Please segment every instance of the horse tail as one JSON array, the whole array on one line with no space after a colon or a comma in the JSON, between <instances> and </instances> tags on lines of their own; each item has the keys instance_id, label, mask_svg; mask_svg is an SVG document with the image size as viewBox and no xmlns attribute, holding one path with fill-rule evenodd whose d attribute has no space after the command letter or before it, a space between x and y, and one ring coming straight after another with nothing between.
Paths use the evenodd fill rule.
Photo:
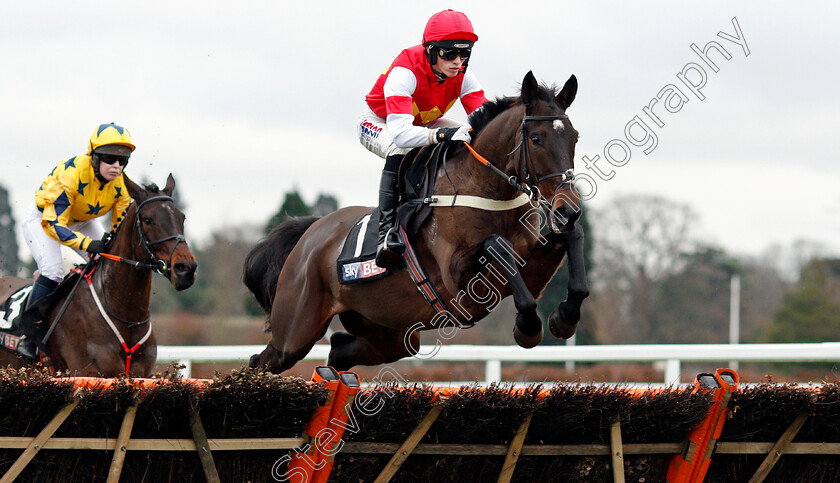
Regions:
<instances>
[{"instance_id":1,"label":"horse tail","mask_svg":"<svg viewBox=\"0 0 840 483\"><path fill-rule=\"evenodd\" d=\"M248 254L244 264L243 279L244 283L253 294L266 314L270 314L280 272L291 251L307 229L319 218L310 216L295 218L287 221L274 228L265 239L258 243Z\"/></svg>"}]
</instances>

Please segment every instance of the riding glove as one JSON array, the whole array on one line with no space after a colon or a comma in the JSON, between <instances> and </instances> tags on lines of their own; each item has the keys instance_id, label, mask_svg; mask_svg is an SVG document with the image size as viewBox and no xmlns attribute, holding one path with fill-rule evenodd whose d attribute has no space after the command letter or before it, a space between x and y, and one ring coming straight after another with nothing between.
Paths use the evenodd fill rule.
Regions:
<instances>
[{"instance_id":1,"label":"riding glove","mask_svg":"<svg viewBox=\"0 0 840 483\"><path fill-rule=\"evenodd\" d=\"M457 128L438 128L433 136L435 144L438 144L447 141L460 141L471 142L471 133L472 129L466 126L462 126Z\"/></svg>"},{"instance_id":2,"label":"riding glove","mask_svg":"<svg viewBox=\"0 0 840 483\"><path fill-rule=\"evenodd\" d=\"M100 240L91 241L86 250L89 254L94 255L98 254L103 252L105 248L105 244Z\"/></svg>"}]
</instances>

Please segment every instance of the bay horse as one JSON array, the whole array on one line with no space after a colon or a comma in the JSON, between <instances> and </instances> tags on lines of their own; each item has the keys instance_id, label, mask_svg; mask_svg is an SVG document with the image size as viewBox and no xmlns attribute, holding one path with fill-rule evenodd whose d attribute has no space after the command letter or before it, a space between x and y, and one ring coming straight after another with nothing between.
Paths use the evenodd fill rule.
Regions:
<instances>
[{"instance_id":1,"label":"bay horse","mask_svg":"<svg viewBox=\"0 0 840 483\"><path fill-rule=\"evenodd\" d=\"M47 344L53 368L78 376L114 377L126 373L134 378L151 376L157 354L157 344L150 320L150 300L152 273L157 272L167 277L176 290L188 289L194 282L197 263L183 236L185 216L171 199L176 183L170 173L163 191L153 184L144 188L125 177L125 184L133 201L123 215L123 220L110 241L107 252L87 264L84 271L89 277L80 277L75 289L68 293L58 294L51 307L47 318L51 332ZM33 281L17 277L0 278L0 300L4 300L18 289ZM0 354L0 364L21 367L33 363L3 350ZM55 321L64 306L63 314Z\"/></svg>"},{"instance_id":2,"label":"bay horse","mask_svg":"<svg viewBox=\"0 0 840 483\"><path fill-rule=\"evenodd\" d=\"M583 259L583 231L576 222L581 213L580 198L574 187L574 155L578 134L565 113L577 93L577 79L572 75L561 90L538 84L531 71L523 79L520 96L489 102L470 116L475 154L462 145L455 147L436 179L434 196L455 195L489 198L508 207L523 191L528 202L518 207L496 211L463 206L436 206L415 237L416 253L436 289L451 308L443 319L423 297L405 269L371 282L339 285L336 262L347 233L371 208L347 207L320 218L311 217L294 219L279 226L251 251L245 262L243 280L268 315L271 337L265 351L251 357L250 366L282 373L304 357L325 333L332 316L338 315L345 330L332 334L328 364L341 371L355 366L384 364L419 353L419 330L438 329L441 338L454 329L470 326L486 315L500 299L512 294L518 314L513 330L516 343L529 349L542 340L543 328L535 300L568 254L569 280L567 297L549 316L549 328L556 337L569 338L576 331L582 301L589 295Z\"/></svg>"}]
</instances>

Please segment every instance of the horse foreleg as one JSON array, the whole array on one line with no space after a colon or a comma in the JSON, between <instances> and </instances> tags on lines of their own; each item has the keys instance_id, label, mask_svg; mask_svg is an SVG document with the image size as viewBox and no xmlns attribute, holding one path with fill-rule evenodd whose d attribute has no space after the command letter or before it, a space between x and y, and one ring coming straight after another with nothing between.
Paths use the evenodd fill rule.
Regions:
<instances>
[{"instance_id":1,"label":"horse foreleg","mask_svg":"<svg viewBox=\"0 0 840 483\"><path fill-rule=\"evenodd\" d=\"M280 352L278 351L269 343L266 348L259 354L253 354L249 361L249 367L255 369L261 369L273 373L279 373L284 370Z\"/></svg>"},{"instance_id":2,"label":"horse foreleg","mask_svg":"<svg viewBox=\"0 0 840 483\"><path fill-rule=\"evenodd\" d=\"M514 249L509 240L497 234L491 234L483 243L484 254L490 260L494 260L503 267L502 273L508 276L511 286L515 306L517 310L517 317L513 332L514 338L518 345L525 348L531 348L539 344L543 336L543 330L542 321L537 312L537 301L527 287L519 269Z\"/></svg>"},{"instance_id":3,"label":"horse foreleg","mask_svg":"<svg viewBox=\"0 0 840 483\"><path fill-rule=\"evenodd\" d=\"M326 296L317 274L307 272L288 274L288 281L283 278L286 273L285 269L280 278L270 317L271 339L265 350L261 354L252 356L249 362L251 367L264 369L273 373L281 373L291 368L308 354L317 341L324 335L332 315L324 306Z\"/></svg>"},{"instance_id":4,"label":"horse foreleg","mask_svg":"<svg viewBox=\"0 0 840 483\"><path fill-rule=\"evenodd\" d=\"M583 301L589 294L586 278L583 249L584 241L584 234L580 224L576 224L575 229L563 235L566 243L568 262L569 277L567 299L559 304L550 316L548 322L551 333L561 339L568 339L575 333L580 317L580 309Z\"/></svg>"}]
</instances>

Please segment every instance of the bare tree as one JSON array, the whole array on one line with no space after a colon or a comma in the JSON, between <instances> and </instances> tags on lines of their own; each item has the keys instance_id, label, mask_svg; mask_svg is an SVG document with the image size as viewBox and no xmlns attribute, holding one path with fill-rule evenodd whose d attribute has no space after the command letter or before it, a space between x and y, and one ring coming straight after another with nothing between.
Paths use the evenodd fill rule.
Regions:
<instances>
[{"instance_id":1,"label":"bare tree","mask_svg":"<svg viewBox=\"0 0 840 483\"><path fill-rule=\"evenodd\" d=\"M654 281L677 272L683 267L683 255L693 250L695 246L690 234L697 216L690 206L674 202L657 196L643 195L618 196L606 209L598 210L592 220L600 237L596 252L596 266L600 268L598 275L613 280L628 282L641 280Z\"/></svg>"},{"instance_id":2,"label":"bare tree","mask_svg":"<svg viewBox=\"0 0 840 483\"><path fill-rule=\"evenodd\" d=\"M607 208L596 211L591 218L599 237L595 252L595 268L593 281L602 302L609 301L610 307L601 307L600 313L609 320L598 320L599 340L605 342L656 342L655 312L661 305L656 283L679 272L686 265L685 255L696 247L690 233L697 217L691 207L659 197L647 195L629 195L616 198Z\"/></svg>"}]
</instances>

